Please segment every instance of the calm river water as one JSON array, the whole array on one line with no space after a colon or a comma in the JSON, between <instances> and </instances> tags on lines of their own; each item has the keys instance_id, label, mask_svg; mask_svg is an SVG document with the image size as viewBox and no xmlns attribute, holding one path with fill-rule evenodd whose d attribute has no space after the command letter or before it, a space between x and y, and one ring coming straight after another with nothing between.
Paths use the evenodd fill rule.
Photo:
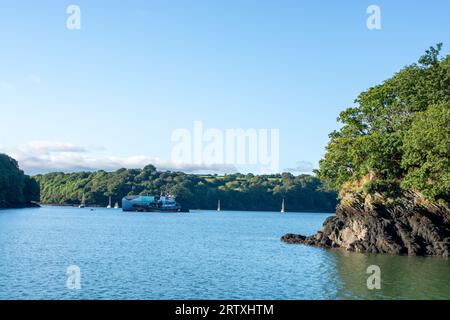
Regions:
<instances>
[{"instance_id":1,"label":"calm river water","mask_svg":"<svg viewBox=\"0 0 450 320\"><path fill-rule=\"evenodd\" d=\"M289 232L311 234L320 229L323 222L330 214L308 213L232 212L196 211L186 214L152 213L128 213L112 209L82 209L67 207L43 207L38 209L0 210L0 299L412 299L450 299L450 261L442 258L405 257L348 253L337 250L327 250L299 245L286 245L279 240L282 235ZM378 265L381 270L381 290L368 290L366 283L368 276L365 271L369 265ZM80 268L80 290L67 288L67 268L73 264Z\"/></svg>"}]
</instances>

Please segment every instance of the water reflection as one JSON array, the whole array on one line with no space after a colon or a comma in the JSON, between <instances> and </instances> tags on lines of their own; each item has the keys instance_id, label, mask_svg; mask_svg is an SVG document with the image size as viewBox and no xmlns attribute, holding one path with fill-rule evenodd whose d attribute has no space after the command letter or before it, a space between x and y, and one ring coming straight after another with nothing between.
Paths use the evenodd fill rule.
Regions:
<instances>
[{"instance_id":1,"label":"water reflection","mask_svg":"<svg viewBox=\"0 0 450 320\"><path fill-rule=\"evenodd\" d=\"M353 253L340 250L335 250L337 273L340 279L337 294L337 299L450 299L450 260L438 257L419 257L380 255L369 254ZM371 275L366 273L367 267L371 265L376 265L380 267L381 271L381 290L369 290L366 283L367 278Z\"/></svg>"},{"instance_id":2,"label":"water reflection","mask_svg":"<svg viewBox=\"0 0 450 320\"><path fill-rule=\"evenodd\" d=\"M294 230L303 234L311 234L319 229L328 215L316 213L285 214L262 212L237 212L193 211L189 214L137 214L97 208L93 211L64 207L44 207L39 209L7 210L0 213L0 299L275 299L450 299L450 262L441 258L402 257L356 254L301 245L287 245L279 240L280 236ZM366 285L368 265L377 265L381 267L382 290L368 290ZM81 290L67 290L67 267L75 264L81 268Z\"/></svg>"}]
</instances>

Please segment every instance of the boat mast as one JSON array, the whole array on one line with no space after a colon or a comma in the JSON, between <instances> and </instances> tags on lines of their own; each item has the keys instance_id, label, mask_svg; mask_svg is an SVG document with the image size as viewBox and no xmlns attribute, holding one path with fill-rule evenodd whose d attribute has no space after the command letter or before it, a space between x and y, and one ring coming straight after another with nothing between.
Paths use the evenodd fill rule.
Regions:
<instances>
[{"instance_id":1,"label":"boat mast","mask_svg":"<svg viewBox=\"0 0 450 320\"><path fill-rule=\"evenodd\" d=\"M81 202L79 206L77 207L81 208L84 208L85 206L85 197L84 193L83 193Z\"/></svg>"}]
</instances>

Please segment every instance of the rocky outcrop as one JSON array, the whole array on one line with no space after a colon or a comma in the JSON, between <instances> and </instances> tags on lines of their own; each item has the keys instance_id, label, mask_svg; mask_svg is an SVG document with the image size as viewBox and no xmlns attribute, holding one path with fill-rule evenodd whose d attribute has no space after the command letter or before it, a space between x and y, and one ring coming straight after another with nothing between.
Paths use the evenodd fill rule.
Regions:
<instances>
[{"instance_id":1,"label":"rocky outcrop","mask_svg":"<svg viewBox=\"0 0 450 320\"><path fill-rule=\"evenodd\" d=\"M329 248L343 248L349 251L379 253L413 255L432 255L449 257L450 248L450 212L447 206L427 203L419 197L410 195L391 205L377 204L370 201L363 203L357 201L350 204L345 202L339 205L336 210L336 216L330 217L324 222L322 231L308 237L292 234L287 234L280 239L287 243L297 243Z\"/></svg>"}]
</instances>

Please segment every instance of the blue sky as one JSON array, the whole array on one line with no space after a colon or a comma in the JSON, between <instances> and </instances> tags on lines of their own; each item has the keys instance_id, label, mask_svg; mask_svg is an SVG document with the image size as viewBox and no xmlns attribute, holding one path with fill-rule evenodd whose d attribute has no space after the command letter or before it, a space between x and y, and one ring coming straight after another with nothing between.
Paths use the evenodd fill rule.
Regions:
<instances>
[{"instance_id":1,"label":"blue sky","mask_svg":"<svg viewBox=\"0 0 450 320\"><path fill-rule=\"evenodd\" d=\"M340 111L352 105L358 93L388 78L405 65L416 61L429 46L443 41L445 53L450 51L450 4L449 0L413 1L348 0L344 1L267 1L263 0L169 1L48 1L1 1L0 8L1 51L0 57L0 150L16 156L27 173L45 172L57 168L65 171L103 167L111 170L118 166L136 166L154 158L161 168L169 168L172 147L171 134L177 128L192 129L194 120L201 120L205 128L227 129L231 128L280 129L280 169L315 166L324 154L329 132L339 127L336 119ZM72 3L81 8L81 30L67 30L66 25L66 9ZM381 30L370 30L366 28L367 8L372 3L381 8ZM255 167L237 166L237 170L259 172Z\"/></svg>"}]
</instances>

